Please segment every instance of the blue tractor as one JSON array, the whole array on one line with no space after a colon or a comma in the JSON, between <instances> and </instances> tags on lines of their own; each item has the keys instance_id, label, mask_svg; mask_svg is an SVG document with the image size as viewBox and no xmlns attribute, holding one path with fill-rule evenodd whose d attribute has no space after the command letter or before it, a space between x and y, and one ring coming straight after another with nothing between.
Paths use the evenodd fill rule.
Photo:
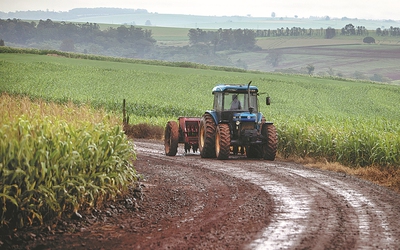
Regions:
<instances>
[{"instance_id":1,"label":"blue tractor","mask_svg":"<svg viewBox=\"0 0 400 250\"><path fill-rule=\"evenodd\" d=\"M172 156L176 155L179 142L184 143L186 152L192 149L195 151L199 150L202 158L207 158L228 159L231 154L235 155L240 154L246 155L249 158L262 158L268 160L274 160L276 155L278 138L277 137L276 129L272 122L267 122L259 109L258 94L259 96L258 88L250 84L244 85L229 85L223 84L215 86L212 91L214 98L213 110L207 110L201 118L192 118L179 117L179 124L174 121L169 121L165 129L165 151L166 155ZM266 97L266 104L270 106L270 98Z\"/></svg>"},{"instance_id":2,"label":"blue tractor","mask_svg":"<svg viewBox=\"0 0 400 250\"><path fill-rule=\"evenodd\" d=\"M259 110L258 95L258 88L250 84L245 85L218 85L213 88L214 101L213 110L206 111L200 120L198 145L201 157L208 158L227 159L232 152L232 154L245 153L248 158L263 158L267 160L274 160L277 152L277 136L276 129L272 122L267 122L262 114ZM270 98L266 97L266 104L270 106Z\"/></svg>"}]
</instances>

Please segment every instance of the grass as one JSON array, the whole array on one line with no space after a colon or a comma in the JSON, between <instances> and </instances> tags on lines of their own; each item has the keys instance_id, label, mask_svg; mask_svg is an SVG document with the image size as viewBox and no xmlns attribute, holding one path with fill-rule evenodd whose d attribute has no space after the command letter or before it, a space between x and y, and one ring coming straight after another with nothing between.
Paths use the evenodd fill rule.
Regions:
<instances>
[{"instance_id":1,"label":"grass","mask_svg":"<svg viewBox=\"0 0 400 250\"><path fill-rule=\"evenodd\" d=\"M285 160L290 160L304 165L310 168L314 168L341 173L351 176L355 176L362 179L369 181L392 190L400 194L400 169L397 167L383 168L379 166L371 166L363 168L362 167L354 168L350 168L336 162L317 161L311 158L292 158Z\"/></svg>"}]
</instances>

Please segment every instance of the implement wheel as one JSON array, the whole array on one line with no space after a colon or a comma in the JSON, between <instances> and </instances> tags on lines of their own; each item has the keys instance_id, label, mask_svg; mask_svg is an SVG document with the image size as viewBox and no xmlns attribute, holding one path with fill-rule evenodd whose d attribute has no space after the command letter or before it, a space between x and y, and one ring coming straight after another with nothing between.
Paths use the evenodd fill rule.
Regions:
<instances>
[{"instance_id":1,"label":"implement wheel","mask_svg":"<svg viewBox=\"0 0 400 250\"><path fill-rule=\"evenodd\" d=\"M215 150L215 139L216 125L213 118L210 114L204 114L200 121L199 130L199 138L198 140L199 144L199 148L200 154L202 158L212 158L216 157Z\"/></svg>"},{"instance_id":2,"label":"implement wheel","mask_svg":"<svg viewBox=\"0 0 400 250\"><path fill-rule=\"evenodd\" d=\"M276 155L277 151L277 147L278 139L276 129L274 125L272 124L263 124L262 127L262 135L266 138L266 142L263 145L263 158L266 160L271 160L271 161L275 160Z\"/></svg>"},{"instance_id":3,"label":"implement wheel","mask_svg":"<svg viewBox=\"0 0 400 250\"><path fill-rule=\"evenodd\" d=\"M226 159L228 159L230 152L230 132L229 125L227 124L219 124L217 128L215 139L215 151L217 159L221 160Z\"/></svg>"},{"instance_id":4,"label":"implement wheel","mask_svg":"<svg viewBox=\"0 0 400 250\"><path fill-rule=\"evenodd\" d=\"M165 129L164 139L165 153L168 156L175 156L177 152L179 140L179 130L177 122L173 121L169 121L166 126Z\"/></svg>"}]
</instances>

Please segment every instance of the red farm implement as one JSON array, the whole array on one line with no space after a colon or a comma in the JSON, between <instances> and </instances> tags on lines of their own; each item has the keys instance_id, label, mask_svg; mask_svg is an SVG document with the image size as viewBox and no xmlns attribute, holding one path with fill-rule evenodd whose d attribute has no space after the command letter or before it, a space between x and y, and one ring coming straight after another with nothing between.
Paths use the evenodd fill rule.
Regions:
<instances>
[{"instance_id":1,"label":"red farm implement","mask_svg":"<svg viewBox=\"0 0 400 250\"><path fill-rule=\"evenodd\" d=\"M166 155L171 156L175 156L177 152L179 142L180 143L184 143L185 153L190 152L191 148L193 152L197 152L198 148L198 135L199 131L200 117L178 117L178 123L175 121L169 121L166 126L165 131L165 151Z\"/></svg>"}]
</instances>

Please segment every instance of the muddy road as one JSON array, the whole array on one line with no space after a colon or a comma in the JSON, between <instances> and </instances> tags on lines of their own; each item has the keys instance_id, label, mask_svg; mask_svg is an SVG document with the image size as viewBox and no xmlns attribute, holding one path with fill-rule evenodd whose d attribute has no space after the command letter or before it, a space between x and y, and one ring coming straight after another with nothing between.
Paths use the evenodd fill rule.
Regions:
<instances>
[{"instance_id":1,"label":"muddy road","mask_svg":"<svg viewBox=\"0 0 400 250\"><path fill-rule=\"evenodd\" d=\"M268 206L268 218L263 218L266 223L259 233L250 235L251 240L240 248L259 249L276 249L313 248L322 249L331 248L350 249L371 248L386 249L397 249L400 245L400 225L399 221L400 209L400 198L398 194L368 182L343 174L311 169L296 164L276 161L250 160L243 157L232 157L228 160L220 161L213 159L202 159L196 154L186 154L179 150L177 157L164 157L162 144L143 141L136 142L138 157L145 157L158 163L161 159L165 165L175 165L201 169L203 173L212 172L223 174L220 180L223 184L225 176L247 182L249 186L255 186L262 189L268 196L268 203L262 205ZM252 193L239 193L238 196L252 196ZM241 223L234 227L242 227ZM201 181L202 175L197 177ZM252 224L251 220L245 222ZM234 192L231 199L234 200Z\"/></svg>"},{"instance_id":2,"label":"muddy road","mask_svg":"<svg viewBox=\"0 0 400 250\"><path fill-rule=\"evenodd\" d=\"M368 182L343 174L307 168L298 164L276 161L250 160L242 156L233 156L228 160L203 159L197 154L185 154L181 146L176 157L165 157L162 141L135 140L137 159L134 165L138 172L142 175L139 196L137 190L132 190L132 194L115 202L107 203L100 209L86 213L82 212L82 218L68 221L59 221L57 226L49 226L44 229L33 231L17 232L11 237L3 237L0 243L0 249L400 249L400 196L396 193Z\"/></svg>"}]
</instances>

